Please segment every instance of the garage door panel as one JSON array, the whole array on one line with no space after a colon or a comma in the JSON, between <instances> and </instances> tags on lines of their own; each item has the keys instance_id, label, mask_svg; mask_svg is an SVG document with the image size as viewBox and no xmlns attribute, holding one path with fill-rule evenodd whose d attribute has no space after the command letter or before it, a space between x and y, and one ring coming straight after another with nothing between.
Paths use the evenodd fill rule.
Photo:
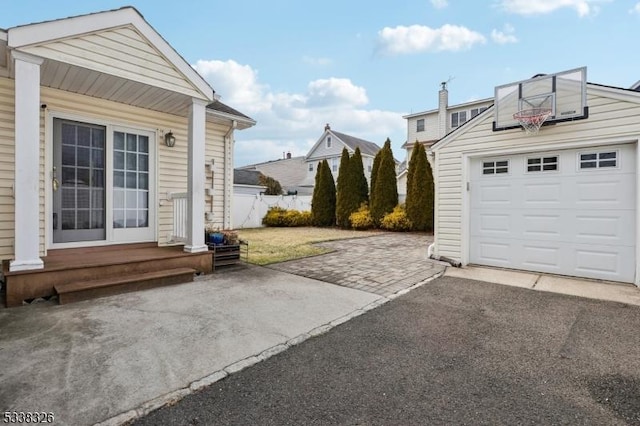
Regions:
<instances>
[{"instance_id":1,"label":"garage door panel","mask_svg":"<svg viewBox=\"0 0 640 426\"><path fill-rule=\"evenodd\" d=\"M510 215L506 214L493 213L487 212L488 213L483 213L477 216L478 220L478 227L477 232L484 235L505 236L511 235L512 230L510 224Z\"/></svg>"},{"instance_id":2,"label":"garage door panel","mask_svg":"<svg viewBox=\"0 0 640 426\"><path fill-rule=\"evenodd\" d=\"M626 211L622 212L613 210L601 210L585 213L578 213L575 217L574 225L575 229L574 233L576 242L581 243L601 245L618 245L633 246L635 243L635 211Z\"/></svg>"},{"instance_id":3,"label":"garage door panel","mask_svg":"<svg viewBox=\"0 0 640 426\"><path fill-rule=\"evenodd\" d=\"M561 206L562 200L562 185L558 182L531 182L523 184L523 200L524 206L529 208L552 207L557 207Z\"/></svg>"},{"instance_id":4,"label":"garage door panel","mask_svg":"<svg viewBox=\"0 0 640 426\"><path fill-rule=\"evenodd\" d=\"M478 196L476 200L477 206L484 206L503 207L511 205L512 201L511 197L512 189L512 185L503 183L497 184L485 183L478 192Z\"/></svg>"},{"instance_id":5,"label":"garage door panel","mask_svg":"<svg viewBox=\"0 0 640 426\"><path fill-rule=\"evenodd\" d=\"M575 187L574 195L569 199L575 203L576 207L583 209L610 209L614 208L629 209L635 209L635 175L631 174L620 174L613 176L593 176L584 177L582 176L567 180L567 185Z\"/></svg>"},{"instance_id":6,"label":"garage door panel","mask_svg":"<svg viewBox=\"0 0 640 426\"><path fill-rule=\"evenodd\" d=\"M559 263L561 256L561 248L555 245L551 246L538 243L526 243L522 245L522 264L526 267L533 269L545 268L548 272L558 272L561 268Z\"/></svg>"},{"instance_id":7,"label":"garage door panel","mask_svg":"<svg viewBox=\"0 0 640 426\"><path fill-rule=\"evenodd\" d=\"M562 222L562 216L559 212L555 214L551 213L541 213L527 212L525 211L522 215L523 220L521 237L527 239L537 239L546 238L561 239L563 229Z\"/></svg>"},{"instance_id":8,"label":"garage door panel","mask_svg":"<svg viewBox=\"0 0 640 426\"><path fill-rule=\"evenodd\" d=\"M472 256L478 260L478 263L494 266L505 267L510 267L511 262L510 253L513 249L510 242L505 240L497 240L488 238L481 242L478 242L471 247Z\"/></svg>"},{"instance_id":9,"label":"garage door panel","mask_svg":"<svg viewBox=\"0 0 640 426\"><path fill-rule=\"evenodd\" d=\"M628 282L634 282L636 259L636 178L634 145L569 150L552 153L539 153L501 157L509 160L509 174L489 175L482 174L482 158L471 161L470 208L470 262L486 265ZM616 168L579 169L579 155L584 152L599 152L617 150L619 162ZM540 173L527 171L527 158L556 154L559 158L558 171Z\"/></svg>"}]
</instances>

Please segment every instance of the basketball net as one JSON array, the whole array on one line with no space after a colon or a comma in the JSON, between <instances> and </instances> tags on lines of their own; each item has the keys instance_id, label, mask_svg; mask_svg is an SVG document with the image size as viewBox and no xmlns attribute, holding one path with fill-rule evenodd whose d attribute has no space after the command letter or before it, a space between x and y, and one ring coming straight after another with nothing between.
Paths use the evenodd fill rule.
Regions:
<instances>
[{"instance_id":1,"label":"basketball net","mask_svg":"<svg viewBox=\"0 0 640 426\"><path fill-rule=\"evenodd\" d=\"M547 108L533 108L519 111L513 115L513 118L518 121L521 126L523 127L527 134L537 134L542 124L552 115L552 110Z\"/></svg>"}]
</instances>

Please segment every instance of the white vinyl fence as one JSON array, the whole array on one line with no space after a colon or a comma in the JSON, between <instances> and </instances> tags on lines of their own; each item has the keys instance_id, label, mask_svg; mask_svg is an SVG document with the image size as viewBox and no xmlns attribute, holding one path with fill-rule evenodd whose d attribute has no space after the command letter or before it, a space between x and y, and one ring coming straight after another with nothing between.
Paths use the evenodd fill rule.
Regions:
<instances>
[{"instance_id":1,"label":"white vinyl fence","mask_svg":"<svg viewBox=\"0 0 640 426\"><path fill-rule=\"evenodd\" d=\"M310 211L312 196L308 195L304 196L291 195L283 196L240 194L233 194L232 215L232 228L234 229L262 227L262 220L266 214L269 208L277 206L289 210Z\"/></svg>"}]
</instances>

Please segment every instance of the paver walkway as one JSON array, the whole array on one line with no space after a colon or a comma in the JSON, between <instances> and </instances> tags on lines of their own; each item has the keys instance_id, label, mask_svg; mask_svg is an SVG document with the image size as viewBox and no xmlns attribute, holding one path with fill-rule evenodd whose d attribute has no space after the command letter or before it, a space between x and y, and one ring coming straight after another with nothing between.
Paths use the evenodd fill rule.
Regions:
<instances>
[{"instance_id":1,"label":"paver walkway","mask_svg":"<svg viewBox=\"0 0 640 426\"><path fill-rule=\"evenodd\" d=\"M332 253L269 265L270 268L380 295L387 296L410 287L443 271L445 266L427 258L427 248L432 242L432 236L424 234L385 233L377 236L319 243L321 246L333 249Z\"/></svg>"}]
</instances>

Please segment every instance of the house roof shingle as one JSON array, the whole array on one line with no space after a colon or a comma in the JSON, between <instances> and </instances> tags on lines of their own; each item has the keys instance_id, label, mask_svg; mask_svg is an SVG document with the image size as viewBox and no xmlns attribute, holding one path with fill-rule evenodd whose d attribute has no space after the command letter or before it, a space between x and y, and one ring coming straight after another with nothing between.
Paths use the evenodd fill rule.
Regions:
<instances>
[{"instance_id":1,"label":"house roof shingle","mask_svg":"<svg viewBox=\"0 0 640 426\"><path fill-rule=\"evenodd\" d=\"M335 131L331 130L331 132L335 135L350 148L354 150L359 146L361 153L366 155L375 156L381 148L377 144L358 138Z\"/></svg>"},{"instance_id":2,"label":"house roof shingle","mask_svg":"<svg viewBox=\"0 0 640 426\"><path fill-rule=\"evenodd\" d=\"M250 170L234 169L234 178L233 183L236 184L246 185L261 186L260 180L261 172L257 170Z\"/></svg>"},{"instance_id":3,"label":"house roof shingle","mask_svg":"<svg viewBox=\"0 0 640 426\"><path fill-rule=\"evenodd\" d=\"M218 100L215 101L207 105L207 109L220 112L234 116L235 116L249 120L254 121L252 118L225 104Z\"/></svg>"},{"instance_id":4,"label":"house roof shingle","mask_svg":"<svg viewBox=\"0 0 640 426\"><path fill-rule=\"evenodd\" d=\"M251 170L258 171L265 175L273 178L277 180L285 190L291 189L303 184L307 175L307 170L304 156L299 156L286 159L280 159L238 167L241 170Z\"/></svg>"}]
</instances>

